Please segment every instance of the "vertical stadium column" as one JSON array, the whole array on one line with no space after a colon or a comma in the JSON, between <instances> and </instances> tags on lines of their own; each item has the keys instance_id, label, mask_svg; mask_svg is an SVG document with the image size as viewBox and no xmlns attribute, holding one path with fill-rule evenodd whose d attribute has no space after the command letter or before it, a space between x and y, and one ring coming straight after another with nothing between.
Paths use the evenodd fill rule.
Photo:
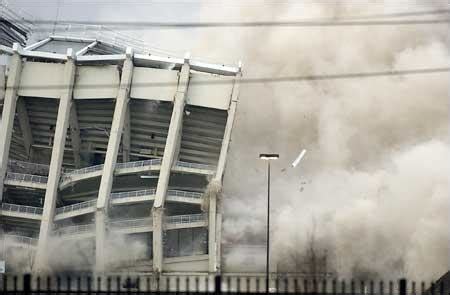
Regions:
<instances>
[{"instance_id":1,"label":"vertical stadium column","mask_svg":"<svg viewBox=\"0 0 450 295\"><path fill-rule=\"evenodd\" d=\"M178 85L174 100L174 104L163 157L156 192L154 205L152 210L153 222L153 271L156 273L161 273L163 266L163 227L164 205L170 177L171 170L172 166L176 160L175 157L177 152L179 140L181 136L185 101L188 87L190 67L188 57L186 57L180 73Z\"/></svg>"},{"instance_id":2,"label":"vertical stadium column","mask_svg":"<svg viewBox=\"0 0 450 295\"><path fill-rule=\"evenodd\" d=\"M63 85L59 103L52 150L48 179L44 202L43 212L41 221L37 251L36 256L36 272L48 270L48 243L52 228L55 209L62 166L67 131L69 124L70 111L72 104L72 95L76 66L72 49L68 49L67 54L67 59L64 70Z\"/></svg>"},{"instance_id":3,"label":"vertical stadium column","mask_svg":"<svg viewBox=\"0 0 450 295\"><path fill-rule=\"evenodd\" d=\"M0 126L0 204L2 201L4 181L7 169L9 153L16 109L17 95L22 67L22 61L19 53L20 47L18 43L15 43L13 47L14 52L10 62L7 82L2 114L2 118Z\"/></svg>"},{"instance_id":4,"label":"vertical stadium column","mask_svg":"<svg viewBox=\"0 0 450 295\"><path fill-rule=\"evenodd\" d=\"M231 97L230 105L228 111L228 115L218 163L216 173L210 185L209 202L208 243L209 267L209 272L216 272L220 270L220 261L221 221L222 217L221 206L221 201L218 197L221 191L223 174L224 174L226 160L230 142L231 140L231 135L238 101L241 72L239 72L236 76Z\"/></svg>"},{"instance_id":5,"label":"vertical stadium column","mask_svg":"<svg viewBox=\"0 0 450 295\"><path fill-rule=\"evenodd\" d=\"M81 164L80 148L81 144L80 132L78 119L77 112L76 104L74 103L70 111L70 116L69 120L70 120L69 126L70 130L70 135L71 143L73 151L74 163L76 169L80 168Z\"/></svg>"},{"instance_id":6,"label":"vertical stadium column","mask_svg":"<svg viewBox=\"0 0 450 295\"><path fill-rule=\"evenodd\" d=\"M131 141L131 121L130 123L131 109L129 104L128 104L124 123L122 139L122 162L128 162L130 161Z\"/></svg>"},{"instance_id":7,"label":"vertical stadium column","mask_svg":"<svg viewBox=\"0 0 450 295\"><path fill-rule=\"evenodd\" d=\"M27 157L28 161L32 159L32 149L33 141L30 122L24 99L22 98L18 98L17 101L16 110L18 118L23 141L25 150Z\"/></svg>"},{"instance_id":8,"label":"vertical stadium column","mask_svg":"<svg viewBox=\"0 0 450 295\"><path fill-rule=\"evenodd\" d=\"M116 163L122 135L129 99L129 94L131 85L133 70L133 53L131 48L127 48L126 55L122 71L119 91L116 99L114 113L108 143L102 175L99 190L95 216L96 238L96 272L100 274L104 272L106 268L106 252L106 229L107 215L109 207L109 198L111 193Z\"/></svg>"}]
</instances>

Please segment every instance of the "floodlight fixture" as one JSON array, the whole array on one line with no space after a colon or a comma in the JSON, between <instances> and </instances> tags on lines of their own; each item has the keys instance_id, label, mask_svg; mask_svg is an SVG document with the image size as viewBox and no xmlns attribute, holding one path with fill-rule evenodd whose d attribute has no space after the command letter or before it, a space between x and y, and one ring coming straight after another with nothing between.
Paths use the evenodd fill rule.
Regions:
<instances>
[{"instance_id":1,"label":"floodlight fixture","mask_svg":"<svg viewBox=\"0 0 450 295\"><path fill-rule=\"evenodd\" d=\"M260 159L265 160L275 160L279 159L279 154L260 154L259 157Z\"/></svg>"}]
</instances>

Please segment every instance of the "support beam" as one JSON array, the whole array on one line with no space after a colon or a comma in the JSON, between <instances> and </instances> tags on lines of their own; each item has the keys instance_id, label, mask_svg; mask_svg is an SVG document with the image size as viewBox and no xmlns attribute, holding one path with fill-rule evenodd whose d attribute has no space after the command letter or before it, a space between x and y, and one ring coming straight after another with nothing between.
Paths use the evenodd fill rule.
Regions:
<instances>
[{"instance_id":1,"label":"support beam","mask_svg":"<svg viewBox=\"0 0 450 295\"><path fill-rule=\"evenodd\" d=\"M237 106L239 95L241 73L238 73L235 79L231 98L226 125L216 172L211 184L210 185L212 192L208 194L210 199L209 204L208 243L209 265L209 272L215 272L220 271L221 253L220 245L221 239L222 202L219 196L221 192L222 181L224 173L227 155L228 153Z\"/></svg>"},{"instance_id":2,"label":"support beam","mask_svg":"<svg viewBox=\"0 0 450 295\"><path fill-rule=\"evenodd\" d=\"M80 131L78 119L78 114L77 109L75 101L72 105L70 112L70 136L74 159L74 164L75 168L80 168L81 162L80 150L81 144Z\"/></svg>"},{"instance_id":3,"label":"support beam","mask_svg":"<svg viewBox=\"0 0 450 295\"><path fill-rule=\"evenodd\" d=\"M0 126L0 199L0 204L2 200L3 194L4 181L7 169L9 153L16 110L17 95L22 67L22 61L19 53L20 47L18 43L15 43L13 47L14 52L11 58L10 63L6 89L3 105L2 118Z\"/></svg>"},{"instance_id":4,"label":"support beam","mask_svg":"<svg viewBox=\"0 0 450 295\"><path fill-rule=\"evenodd\" d=\"M222 182L222 180L225 168L226 160L231 140L232 130L234 123L239 95L240 85L240 81L243 74L239 73L236 76L232 92L231 100L228 112L227 120L223 138L222 143L221 150L218 162L217 169L215 174L214 179Z\"/></svg>"},{"instance_id":5,"label":"support beam","mask_svg":"<svg viewBox=\"0 0 450 295\"><path fill-rule=\"evenodd\" d=\"M91 43L85 47L81 49L77 52L76 51L76 56L81 56L88 52L91 49L96 46L97 46L98 42L96 41L95 41Z\"/></svg>"},{"instance_id":6,"label":"support beam","mask_svg":"<svg viewBox=\"0 0 450 295\"><path fill-rule=\"evenodd\" d=\"M106 226L109 203L109 198L111 193L114 175L114 172L120 145L127 110L129 101L129 94L133 71L133 54L131 48L127 48L126 58L124 62L120 86L115 104L115 108L109 137L107 150L98 194L97 205L95 216L96 232L96 272L100 275L105 272L106 268Z\"/></svg>"},{"instance_id":7,"label":"support beam","mask_svg":"<svg viewBox=\"0 0 450 295\"><path fill-rule=\"evenodd\" d=\"M24 99L25 98L18 98L17 103L17 113L23 141L28 160L32 159L32 149L33 141L30 123L29 120L28 113Z\"/></svg>"},{"instance_id":8,"label":"support beam","mask_svg":"<svg viewBox=\"0 0 450 295\"><path fill-rule=\"evenodd\" d=\"M52 40L52 38L47 38L45 39L44 39L36 43L32 44L31 45L24 48L24 50L29 51L35 50L36 49L44 45Z\"/></svg>"},{"instance_id":9,"label":"support beam","mask_svg":"<svg viewBox=\"0 0 450 295\"><path fill-rule=\"evenodd\" d=\"M131 140L131 129L130 116L131 116L130 112L131 112L130 106L128 103L125 119L123 134L122 139L122 162L129 162L130 160Z\"/></svg>"},{"instance_id":10,"label":"support beam","mask_svg":"<svg viewBox=\"0 0 450 295\"><path fill-rule=\"evenodd\" d=\"M76 67L74 59L75 57L71 48L67 50L67 60L65 64L64 75L62 84L66 86L62 91L59 103L57 118L55 129L48 179L44 202L43 212L41 221L37 251L36 256L35 272L49 271L48 261L49 239L53 226L53 218L55 214L55 209L57 200L59 183L61 174L65 143L69 121L70 113L72 102L72 96Z\"/></svg>"},{"instance_id":11,"label":"support beam","mask_svg":"<svg viewBox=\"0 0 450 295\"><path fill-rule=\"evenodd\" d=\"M169 128L163 157L155 197L154 205L152 210L153 220L153 270L156 274L162 272L163 268L163 229L164 205L169 183L170 175L172 166L175 160L175 156L177 151L177 144L180 140L182 128L184 109L189 80L189 75L190 71L189 60L185 58L185 62L183 65L180 73L177 91L175 95L174 104Z\"/></svg>"}]
</instances>

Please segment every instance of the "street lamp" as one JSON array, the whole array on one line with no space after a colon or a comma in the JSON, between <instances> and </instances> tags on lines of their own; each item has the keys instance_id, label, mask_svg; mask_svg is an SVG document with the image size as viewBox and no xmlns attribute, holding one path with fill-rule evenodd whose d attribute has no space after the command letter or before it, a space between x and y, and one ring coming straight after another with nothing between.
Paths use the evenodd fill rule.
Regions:
<instances>
[{"instance_id":1,"label":"street lamp","mask_svg":"<svg viewBox=\"0 0 450 295\"><path fill-rule=\"evenodd\" d=\"M270 235L270 163L272 160L276 160L279 158L279 154L260 154L259 157L261 159L267 161L267 182L268 180L267 189L267 217L266 238L266 292L268 295L269 291L269 267L270 249L270 245L269 241Z\"/></svg>"}]
</instances>

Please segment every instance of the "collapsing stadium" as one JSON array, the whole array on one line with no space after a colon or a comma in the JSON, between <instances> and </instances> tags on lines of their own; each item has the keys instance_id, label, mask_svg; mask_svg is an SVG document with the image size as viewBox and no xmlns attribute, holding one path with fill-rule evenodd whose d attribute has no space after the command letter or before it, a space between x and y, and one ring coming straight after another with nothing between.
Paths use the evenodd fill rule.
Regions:
<instances>
[{"instance_id":1,"label":"collapsing stadium","mask_svg":"<svg viewBox=\"0 0 450 295\"><path fill-rule=\"evenodd\" d=\"M106 42L96 38L51 35L36 43L23 47L16 43L11 47L2 45L1 51L7 56L7 74L4 95L1 99L2 117L0 128L0 180L2 244L2 254L8 272L67 270L92 271L103 273L126 269L138 272L172 272L215 273L221 270L221 211L220 192L237 104L241 71L240 66L227 66L196 61L187 55L183 58L159 56L134 48Z\"/></svg>"}]
</instances>

